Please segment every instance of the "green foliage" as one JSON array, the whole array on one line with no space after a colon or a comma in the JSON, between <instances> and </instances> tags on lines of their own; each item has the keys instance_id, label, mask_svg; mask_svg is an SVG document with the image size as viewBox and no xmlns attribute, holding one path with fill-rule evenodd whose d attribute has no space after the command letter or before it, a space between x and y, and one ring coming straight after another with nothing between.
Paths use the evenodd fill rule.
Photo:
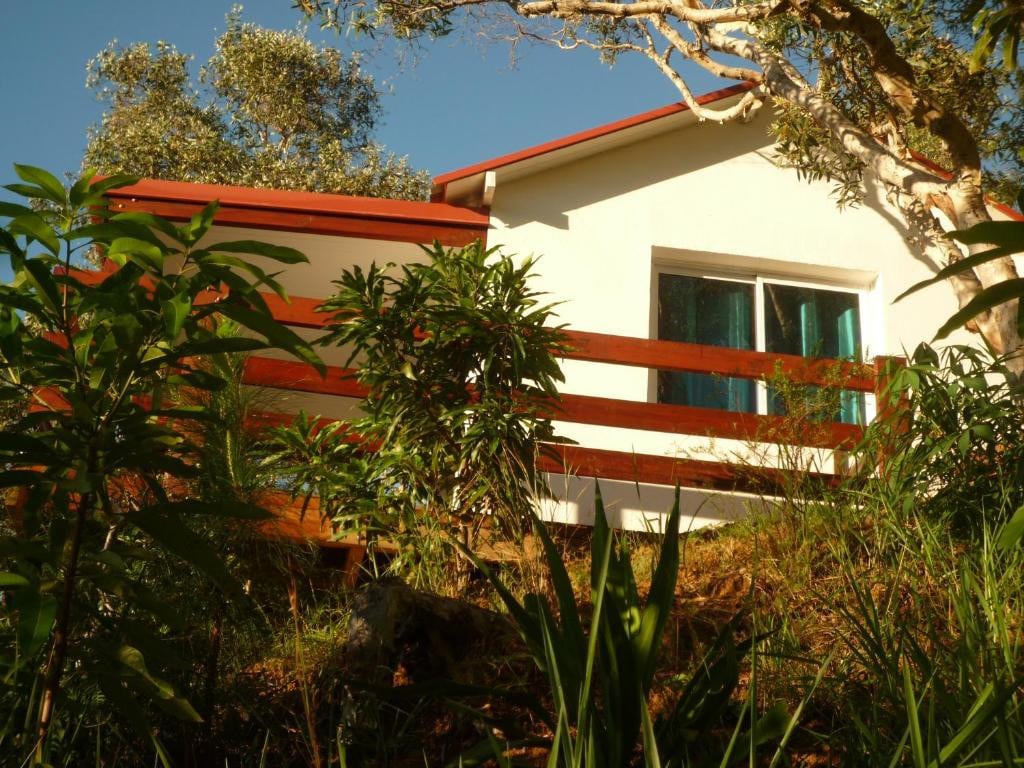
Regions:
<instances>
[{"instance_id":1,"label":"green foliage","mask_svg":"<svg viewBox=\"0 0 1024 768\"><path fill-rule=\"evenodd\" d=\"M15 166L22 183L6 187L45 208L3 204L0 249L10 261L14 280L0 289L0 399L28 402L31 408L0 434L0 484L19 497L10 533L0 540L0 569L9 574L0 620L2 694L11 714L4 731L5 748L46 763L54 739L77 722L73 712L62 712L61 687L69 663L79 687L122 713L126 727L152 737L146 713L153 708L193 722L200 717L161 672L175 663L162 635L181 624L173 611L152 588L145 574L154 552L170 554L200 571L228 597L243 591L222 557L195 528L205 519L266 517L266 512L235 501L181 498L185 482L196 475L196 449L181 427L213 416L205 409L178 405L167 395L179 387L212 392L225 381L200 361L203 355L277 346L323 369L316 353L300 337L274 324L258 289L283 290L272 278L233 253L247 253L290 264L305 260L297 251L257 243L203 243L218 206L212 203L181 226L140 212L109 215L102 193L134 181L121 175L94 182L91 169L68 190L44 170ZM89 273L75 268L82 255L97 249L104 251L106 270ZM239 324L248 335L233 338L217 333L217 324L227 318Z\"/></svg>"},{"instance_id":2,"label":"green foliage","mask_svg":"<svg viewBox=\"0 0 1024 768\"><path fill-rule=\"evenodd\" d=\"M228 15L226 31L216 40L216 53L201 70L198 87L189 77L189 58L165 42L158 43L155 54L144 42L121 48L112 42L89 63L87 83L109 107L99 126L91 128L84 163L106 173L119 172L154 178L413 199L425 198L429 184L426 174L412 170L405 159L392 156L370 138L380 115L380 96L371 76L363 71L358 56L347 57L335 48L317 48L300 33L269 30L243 22L237 8Z\"/></svg>"},{"instance_id":3,"label":"green foliage","mask_svg":"<svg viewBox=\"0 0 1024 768\"><path fill-rule=\"evenodd\" d=\"M439 533L456 532L469 543L485 521L510 537L520 535L539 482L534 469L538 442L553 439L549 418L561 374L556 360L562 334L548 325L553 311L528 284L534 262L529 258L519 264L477 243L449 251L438 245L426 250L429 262L346 270L322 310L334 313L322 345L342 345L358 363L357 380L369 390L361 405L365 416L352 422L349 429L375 448L371 454L348 442L339 428L314 434L308 422L279 438L283 456L295 456L295 488L319 492L321 513L332 516L341 533L355 532L373 539L379 534L422 545L430 526Z\"/></svg>"},{"instance_id":4,"label":"green foliage","mask_svg":"<svg viewBox=\"0 0 1024 768\"><path fill-rule=\"evenodd\" d=\"M1024 500L1024 444L1020 437L1020 388L1001 360L973 347L953 346L938 352L923 344L915 352L906 367L899 369L893 380L890 395L897 399L898 416L887 423L872 426L868 442L887 453L884 480L907 504L918 504L922 512L971 529L989 518L1008 517Z\"/></svg>"},{"instance_id":5,"label":"green foliage","mask_svg":"<svg viewBox=\"0 0 1024 768\"><path fill-rule=\"evenodd\" d=\"M1019 2L1012 0L970 0L962 12L962 18L971 22L972 28L977 37L971 56L971 65L973 70L978 70L987 65L994 53L998 50L1003 68L1008 71L1015 71L1019 64L1019 47L1022 25L1024 25L1024 9Z\"/></svg>"},{"instance_id":6,"label":"green foliage","mask_svg":"<svg viewBox=\"0 0 1024 768\"><path fill-rule=\"evenodd\" d=\"M739 708L735 700L741 680L741 662L761 638L755 637L736 643L738 619L725 624L693 675L679 675L668 681L674 701L653 717L649 707L661 655L665 630L674 607L679 568L679 497L668 519L646 599L641 601L626 539L614 537L609 528L598 488L590 564L590 609L587 629L563 560L541 521L535 521L534 531L542 543L557 607L558 619L544 596L530 593L521 603L486 565L479 563L508 610L535 664L548 677L552 708L545 719L554 732L547 765L598 768L602 766L730 766L751 759L763 745L788 739L796 722L781 704L758 717L749 701ZM502 764L514 764L503 754L508 749L536 742L536 737L501 743L491 735L487 742ZM782 755L782 744L778 745L775 761ZM726 723L736 720L731 733ZM543 712L539 702L532 708Z\"/></svg>"},{"instance_id":7,"label":"green foliage","mask_svg":"<svg viewBox=\"0 0 1024 768\"><path fill-rule=\"evenodd\" d=\"M1016 76L998 70L973 66L964 31L958 28L956 13L944 2L892 0L874 4L867 10L884 25L901 57L909 64L916 86L964 122L977 141L993 182L1021 176L1021 161L1017 154L1021 125ZM848 117L875 135L885 134L890 146L908 148L946 167L952 162L943 143L921 126L898 113L878 82L873 58L859 40L848 34L827 31L791 15L781 14L758 25L757 37L789 59L818 73L815 87ZM773 124L779 161L809 179L833 182L837 201L841 206L860 204L864 193L861 164L844 150L838 139L798 105L783 104Z\"/></svg>"}]
</instances>

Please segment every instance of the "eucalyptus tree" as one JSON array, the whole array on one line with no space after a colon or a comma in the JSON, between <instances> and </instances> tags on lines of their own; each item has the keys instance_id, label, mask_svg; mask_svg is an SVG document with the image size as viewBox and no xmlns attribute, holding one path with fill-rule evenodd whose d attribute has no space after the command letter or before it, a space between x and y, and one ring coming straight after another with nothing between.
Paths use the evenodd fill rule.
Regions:
<instances>
[{"instance_id":1,"label":"eucalyptus tree","mask_svg":"<svg viewBox=\"0 0 1024 768\"><path fill-rule=\"evenodd\" d=\"M296 0L292 5L330 25L406 38L441 37L462 26L503 38L546 42L564 49L592 48L608 63L627 53L646 57L673 85L699 120L720 123L748 119L770 101L777 113L775 125L780 160L810 177L835 181L843 203L857 203L867 175L882 185L889 200L902 213L917 248L942 264L961 260L962 252L946 232L943 216L958 230L989 220L985 158L1005 172L1017 173L1021 117L1018 74L985 65L991 49L981 46L972 61L969 19L982 7L997 13L1002 3L911 0L723 0L375 0ZM1024 369L1016 299L977 314L970 322L998 352L1016 355L1011 367L1019 375ZM1004 256L951 275L949 281L962 308L983 290L1017 276L1012 259ZM749 89L732 104L700 104L689 84L695 67L722 79L749 83ZM1005 22L1001 39L1010 41L1009 61L1015 63L1018 28ZM920 161L921 152L946 168L948 174Z\"/></svg>"},{"instance_id":2,"label":"eucalyptus tree","mask_svg":"<svg viewBox=\"0 0 1024 768\"><path fill-rule=\"evenodd\" d=\"M371 138L381 116L380 93L372 77L362 69L360 58L330 47L318 48L299 32L269 30L243 21L237 8L227 16L226 30L217 38L215 55L201 69L196 83L189 74L190 57L163 41L154 50L144 42L121 48L113 41L88 64L87 84L108 107L99 124L91 127L83 164L107 173L129 173L142 177L414 199L426 197L428 177L385 149Z\"/></svg>"}]
</instances>

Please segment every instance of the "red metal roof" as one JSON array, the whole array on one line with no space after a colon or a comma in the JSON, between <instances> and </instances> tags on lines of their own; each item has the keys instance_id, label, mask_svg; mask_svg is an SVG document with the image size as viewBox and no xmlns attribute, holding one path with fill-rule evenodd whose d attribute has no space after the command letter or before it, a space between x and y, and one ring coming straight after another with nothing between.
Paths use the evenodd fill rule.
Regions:
<instances>
[{"instance_id":1,"label":"red metal roof","mask_svg":"<svg viewBox=\"0 0 1024 768\"><path fill-rule=\"evenodd\" d=\"M679 102L557 139L436 176L433 183L433 198L438 199L447 185L451 182L496 169L582 143L689 110L685 103ZM698 104L704 105L746 92L755 86L750 82L744 82L702 95L697 98Z\"/></svg>"},{"instance_id":2,"label":"red metal roof","mask_svg":"<svg viewBox=\"0 0 1024 768\"><path fill-rule=\"evenodd\" d=\"M233 186L144 179L133 185L108 191L107 196L114 210L142 210L174 219L186 219L211 200L219 200L220 206L216 219L219 223L247 227L392 240L414 243L428 243L435 239L446 245L463 245L478 238L485 240L490 218L486 211L443 203L384 199L311 192L248 188Z\"/></svg>"},{"instance_id":3,"label":"red metal roof","mask_svg":"<svg viewBox=\"0 0 1024 768\"><path fill-rule=\"evenodd\" d=\"M206 203L217 198L223 206L309 213L322 213L383 219L472 226L488 226L488 214L475 209L441 203L352 196L315 192L278 190L148 179L144 179L131 186L111 190L106 194L112 199L131 198L183 203Z\"/></svg>"}]
</instances>

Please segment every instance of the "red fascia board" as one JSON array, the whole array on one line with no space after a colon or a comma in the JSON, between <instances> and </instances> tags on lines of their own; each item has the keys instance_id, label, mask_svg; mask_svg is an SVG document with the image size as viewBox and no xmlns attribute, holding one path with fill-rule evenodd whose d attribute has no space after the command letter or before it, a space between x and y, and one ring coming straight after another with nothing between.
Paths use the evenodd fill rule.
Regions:
<instances>
[{"instance_id":1,"label":"red fascia board","mask_svg":"<svg viewBox=\"0 0 1024 768\"><path fill-rule=\"evenodd\" d=\"M481 210L441 203L363 197L289 190L259 189L254 188L150 179L144 179L132 185L107 191L109 198L134 198L198 204L204 204L216 199L224 206L307 213L323 213L370 218L425 222L460 226L489 227L489 215Z\"/></svg>"},{"instance_id":2,"label":"red fascia board","mask_svg":"<svg viewBox=\"0 0 1024 768\"><path fill-rule=\"evenodd\" d=\"M434 179L433 186L435 197L448 183L480 173L493 170L608 135L672 115L688 111L689 107L684 103L678 102L620 120L488 160L440 175ZM748 81L698 96L696 100L700 106L743 93L754 87L754 83Z\"/></svg>"}]
</instances>

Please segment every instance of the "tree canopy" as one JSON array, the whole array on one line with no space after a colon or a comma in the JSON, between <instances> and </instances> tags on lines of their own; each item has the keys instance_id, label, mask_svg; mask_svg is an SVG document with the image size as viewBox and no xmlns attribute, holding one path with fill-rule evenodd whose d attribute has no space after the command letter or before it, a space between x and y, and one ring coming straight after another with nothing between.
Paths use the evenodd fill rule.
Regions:
<instances>
[{"instance_id":1,"label":"tree canopy","mask_svg":"<svg viewBox=\"0 0 1024 768\"><path fill-rule=\"evenodd\" d=\"M411 167L406 158L393 156L371 138L381 115L380 94L371 76L362 70L360 58L330 47L319 48L297 31L276 31L243 22L238 8L228 14L226 31L216 40L216 54L200 69L197 83L188 71L191 57L162 41L154 49L144 42L121 47L114 41L89 62L87 84L108 107L100 123L91 128L83 165L97 168L103 173L128 173L144 177L373 196L418 199L427 196L428 175Z\"/></svg>"},{"instance_id":2,"label":"tree canopy","mask_svg":"<svg viewBox=\"0 0 1024 768\"><path fill-rule=\"evenodd\" d=\"M865 177L875 179L904 218L918 248L941 264L960 260L964 254L946 233L950 226L962 230L990 219L985 197L994 189L1013 187L1021 179L1021 77L1016 64L1019 25L1012 21L1015 5L996 0L883 0L871 3L855 0L724 0L379 0L370 4L348 0L297 0L294 5L327 25L408 38L439 37L463 26L505 39L531 39L564 48L592 48L608 63L625 54L645 55L670 82L699 119L720 122L746 119L771 101L779 160L809 177L835 182L841 203L858 203ZM1024 371L1015 300L978 315L972 322L996 351L1019 356L1014 370ZM962 308L986 288L1017 276L1012 260L1006 256L958 273L950 281ZM750 82L751 89L729 106L699 103L689 85L695 67L725 80ZM946 174L921 158L925 157L949 170Z\"/></svg>"}]
</instances>

